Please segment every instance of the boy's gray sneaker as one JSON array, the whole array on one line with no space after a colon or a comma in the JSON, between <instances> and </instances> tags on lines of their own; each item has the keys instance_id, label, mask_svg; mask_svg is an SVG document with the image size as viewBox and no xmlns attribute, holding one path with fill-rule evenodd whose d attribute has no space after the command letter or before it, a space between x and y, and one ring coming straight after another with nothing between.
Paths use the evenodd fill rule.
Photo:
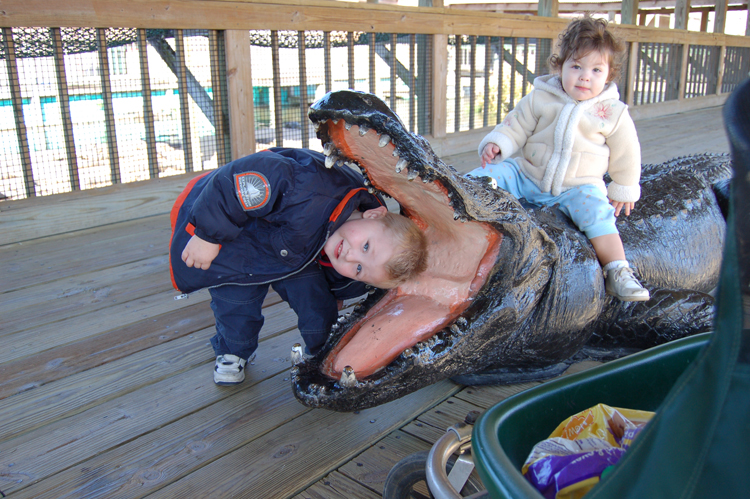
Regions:
<instances>
[{"instance_id":1,"label":"boy's gray sneaker","mask_svg":"<svg viewBox=\"0 0 750 499\"><path fill-rule=\"evenodd\" d=\"M621 268L612 269L607 272L606 283L606 293L614 296L623 301L647 301L650 297L649 291L643 287L634 275L633 270L629 267L619 267Z\"/></svg>"},{"instance_id":2,"label":"boy's gray sneaker","mask_svg":"<svg viewBox=\"0 0 750 499\"><path fill-rule=\"evenodd\" d=\"M214 382L219 385L229 385L238 384L244 381L245 377L245 370L246 360L231 354L224 354L216 357L214 373Z\"/></svg>"}]
</instances>

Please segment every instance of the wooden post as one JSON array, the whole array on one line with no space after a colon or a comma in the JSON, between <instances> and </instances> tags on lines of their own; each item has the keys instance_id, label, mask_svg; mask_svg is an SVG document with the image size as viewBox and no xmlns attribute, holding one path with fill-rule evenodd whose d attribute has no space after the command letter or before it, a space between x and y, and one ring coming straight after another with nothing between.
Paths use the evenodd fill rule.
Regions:
<instances>
[{"instance_id":1,"label":"wooden post","mask_svg":"<svg viewBox=\"0 0 750 499\"><path fill-rule=\"evenodd\" d=\"M680 72L678 94L678 100L684 100L687 83L687 76L689 52L689 43L682 44L682 58L680 68Z\"/></svg>"},{"instance_id":2,"label":"wooden post","mask_svg":"<svg viewBox=\"0 0 750 499\"><path fill-rule=\"evenodd\" d=\"M715 10L714 27L713 33L724 33L726 25L726 21L727 9L728 0L716 0Z\"/></svg>"},{"instance_id":3,"label":"wooden post","mask_svg":"<svg viewBox=\"0 0 750 499\"><path fill-rule=\"evenodd\" d=\"M141 76L141 81L143 104L143 115L146 140L147 154L149 166L149 174L150 178L158 178L158 157L156 147L155 122L152 101L152 95L148 59L148 46L146 30L142 28L138 30L138 45Z\"/></svg>"},{"instance_id":4,"label":"wooden post","mask_svg":"<svg viewBox=\"0 0 750 499\"><path fill-rule=\"evenodd\" d=\"M229 125L228 120L228 110L225 106L226 83L225 70L225 55L224 32L216 30L209 30L209 47L211 70L211 82L213 99L214 117L214 125L215 141L217 152L217 166L220 166L228 162L228 156L231 155L231 144L228 129Z\"/></svg>"},{"instance_id":5,"label":"wooden post","mask_svg":"<svg viewBox=\"0 0 750 499\"><path fill-rule=\"evenodd\" d=\"M690 0L676 0L675 9L675 29L686 30L688 25L688 21L690 8Z\"/></svg>"},{"instance_id":6,"label":"wooden post","mask_svg":"<svg viewBox=\"0 0 750 499\"><path fill-rule=\"evenodd\" d=\"M182 128L182 142L186 174L194 170L192 149L191 130L189 107L189 101L187 83L187 75L186 56L184 44L184 31L179 29L175 31L175 39L178 73L178 87Z\"/></svg>"},{"instance_id":7,"label":"wooden post","mask_svg":"<svg viewBox=\"0 0 750 499\"><path fill-rule=\"evenodd\" d=\"M446 136L447 118L447 54L448 39L447 35L443 34L433 34L432 54L432 115L431 132L434 138L441 138Z\"/></svg>"},{"instance_id":8,"label":"wooden post","mask_svg":"<svg viewBox=\"0 0 750 499\"><path fill-rule=\"evenodd\" d=\"M559 0L538 0L538 11L537 15L541 17L558 17L559 7Z\"/></svg>"},{"instance_id":9,"label":"wooden post","mask_svg":"<svg viewBox=\"0 0 750 499\"><path fill-rule=\"evenodd\" d=\"M324 32L324 53L325 91L326 93L331 92L332 88L332 78L331 55L331 33L331 31Z\"/></svg>"},{"instance_id":10,"label":"wooden post","mask_svg":"<svg viewBox=\"0 0 750 499\"><path fill-rule=\"evenodd\" d=\"M725 68L726 49L726 45L722 45L720 48L718 63L718 69L716 93L719 96L722 92L721 87L722 87Z\"/></svg>"},{"instance_id":11,"label":"wooden post","mask_svg":"<svg viewBox=\"0 0 750 499\"><path fill-rule=\"evenodd\" d=\"M15 45L12 33L12 28L0 28L4 49L4 53L7 73L9 78L9 87L13 109L16 133L18 142L20 159L23 171L24 184L26 197L32 197L36 196L35 185L27 133L23 111L23 100L19 82L17 63L15 51Z\"/></svg>"},{"instance_id":12,"label":"wooden post","mask_svg":"<svg viewBox=\"0 0 750 499\"><path fill-rule=\"evenodd\" d=\"M119 155L116 136L115 117L113 105L106 37L106 29L102 28L97 28L97 53L98 51L103 106L105 115L106 133L109 157L111 181L113 185L121 182L119 160Z\"/></svg>"},{"instance_id":13,"label":"wooden post","mask_svg":"<svg viewBox=\"0 0 750 499\"><path fill-rule=\"evenodd\" d=\"M347 54L348 68L348 81L349 89L354 90L356 85L355 78L355 66L354 59L355 55L354 46L354 32L347 32L347 46L348 50Z\"/></svg>"},{"instance_id":14,"label":"wooden post","mask_svg":"<svg viewBox=\"0 0 750 499\"><path fill-rule=\"evenodd\" d=\"M625 24L636 25L638 22L638 18L639 0L622 0L621 7L621 24Z\"/></svg>"},{"instance_id":15,"label":"wooden post","mask_svg":"<svg viewBox=\"0 0 750 499\"><path fill-rule=\"evenodd\" d=\"M310 104L307 90L306 59L306 48L305 31L298 31L298 42L299 80L300 102L300 117L302 148L309 148L309 126L310 122L308 118L307 113Z\"/></svg>"},{"instance_id":16,"label":"wooden post","mask_svg":"<svg viewBox=\"0 0 750 499\"><path fill-rule=\"evenodd\" d=\"M638 70L639 42L631 42L628 60L628 78L627 85L626 104L631 107L634 105L635 84L635 80Z\"/></svg>"},{"instance_id":17,"label":"wooden post","mask_svg":"<svg viewBox=\"0 0 750 499\"><path fill-rule=\"evenodd\" d=\"M274 117L275 140L277 148L283 146L283 113L282 102L280 66L278 31L272 29L271 34L272 64L272 83L273 81Z\"/></svg>"},{"instance_id":18,"label":"wooden post","mask_svg":"<svg viewBox=\"0 0 750 499\"><path fill-rule=\"evenodd\" d=\"M66 72L65 70L64 53L60 28L50 28L51 33L54 44L54 58L57 80L59 104L63 129L63 134L65 138L65 147L68 164L70 185L72 191L80 190L80 186L78 162L74 137L72 119L70 111L70 105Z\"/></svg>"},{"instance_id":19,"label":"wooden post","mask_svg":"<svg viewBox=\"0 0 750 499\"><path fill-rule=\"evenodd\" d=\"M227 69L227 81L232 159L236 159L254 153L256 149L252 76L251 71L251 56L249 34L248 30L227 30L225 34Z\"/></svg>"},{"instance_id":20,"label":"wooden post","mask_svg":"<svg viewBox=\"0 0 750 499\"><path fill-rule=\"evenodd\" d=\"M553 39L541 38L537 38L536 63L536 67L535 71L537 76L541 75L549 69L546 67L547 61L545 56L551 55L554 41ZM559 0L538 0L538 10L537 15L541 17L558 17L559 11ZM503 54L501 50L500 55L500 66L503 62ZM526 60L524 63L528 64Z\"/></svg>"}]
</instances>

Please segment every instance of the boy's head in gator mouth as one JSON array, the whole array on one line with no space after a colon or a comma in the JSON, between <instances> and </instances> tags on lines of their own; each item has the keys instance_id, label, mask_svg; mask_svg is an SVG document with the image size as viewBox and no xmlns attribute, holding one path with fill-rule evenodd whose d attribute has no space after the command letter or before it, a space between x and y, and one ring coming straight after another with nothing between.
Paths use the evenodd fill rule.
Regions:
<instances>
[{"instance_id":1,"label":"boy's head in gator mouth","mask_svg":"<svg viewBox=\"0 0 750 499\"><path fill-rule=\"evenodd\" d=\"M446 378L498 366L525 368L549 366L563 361L579 351L596 330L605 309L618 306L621 311L610 315L632 315L639 305L611 304L604 294L601 271L588 241L557 210L528 209L506 192L493 189L488 181L464 177L437 158L426 139L407 131L397 116L376 96L353 91L330 92L311 107L309 112L327 156L326 167L361 167L368 187L397 200L402 213L414 221L427 237L429 257L426 270L417 277L389 290L377 290L335 325L322 352L306 360L297 344L292 352L292 384L296 396L305 405L348 411L379 405ZM694 303L688 320L696 324L686 335L709 328L711 299L700 293L700 297L680 298ZM714 275L718 268L699 271Z\"/></svg>"}]
</instances>

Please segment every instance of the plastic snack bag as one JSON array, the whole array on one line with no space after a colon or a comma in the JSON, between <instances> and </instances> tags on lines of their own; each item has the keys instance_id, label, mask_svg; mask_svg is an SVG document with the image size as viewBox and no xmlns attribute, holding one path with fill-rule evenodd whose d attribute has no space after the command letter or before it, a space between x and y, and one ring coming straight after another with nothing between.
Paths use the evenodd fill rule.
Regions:
<instances>
[{"instance_id":1,"label":"plastic snack bag","mask_svg":"<svg viewBox=\"0 0 750 499\"><path fill-rule=\"evenodd\" d=\"M547 439L534 446L521 471L531 483L548 499L577 499L583 497L620 458L638 433L653 416L653 412L614 408L601 403L564 420Z\"/></svg>"}]
</instances>

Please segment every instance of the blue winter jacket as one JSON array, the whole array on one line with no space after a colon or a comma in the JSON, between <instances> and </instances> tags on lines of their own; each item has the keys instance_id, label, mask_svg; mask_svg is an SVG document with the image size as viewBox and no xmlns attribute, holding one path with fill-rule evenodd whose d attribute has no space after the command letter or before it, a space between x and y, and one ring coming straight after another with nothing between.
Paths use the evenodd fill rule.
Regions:
<instances>
[{"instance_id":1,"label":"blue winter jacket","mask_svg":"<svg viewBox=\"0 0 750 499\"><path fill-rule=\"evenodd\" d=\"M368 193L360 174L347 167L325 168L325 157L320 153L304 149L273 148L234 161L193 180L179 197L172 210L172 239L170 247L170 265L174 287L186 294L204 288L228 284L250 285L273 282L290 276L312 264L326 274L334 296L339 299L355 297L367 292L364 284L341 276L331 267L316 262L327 239L357 209L363 211L383 205L382 199ZM221 244L219 254L207 270L186 267L180 255L193 234L209 242Z\"/></svg>"}]
</instances>

